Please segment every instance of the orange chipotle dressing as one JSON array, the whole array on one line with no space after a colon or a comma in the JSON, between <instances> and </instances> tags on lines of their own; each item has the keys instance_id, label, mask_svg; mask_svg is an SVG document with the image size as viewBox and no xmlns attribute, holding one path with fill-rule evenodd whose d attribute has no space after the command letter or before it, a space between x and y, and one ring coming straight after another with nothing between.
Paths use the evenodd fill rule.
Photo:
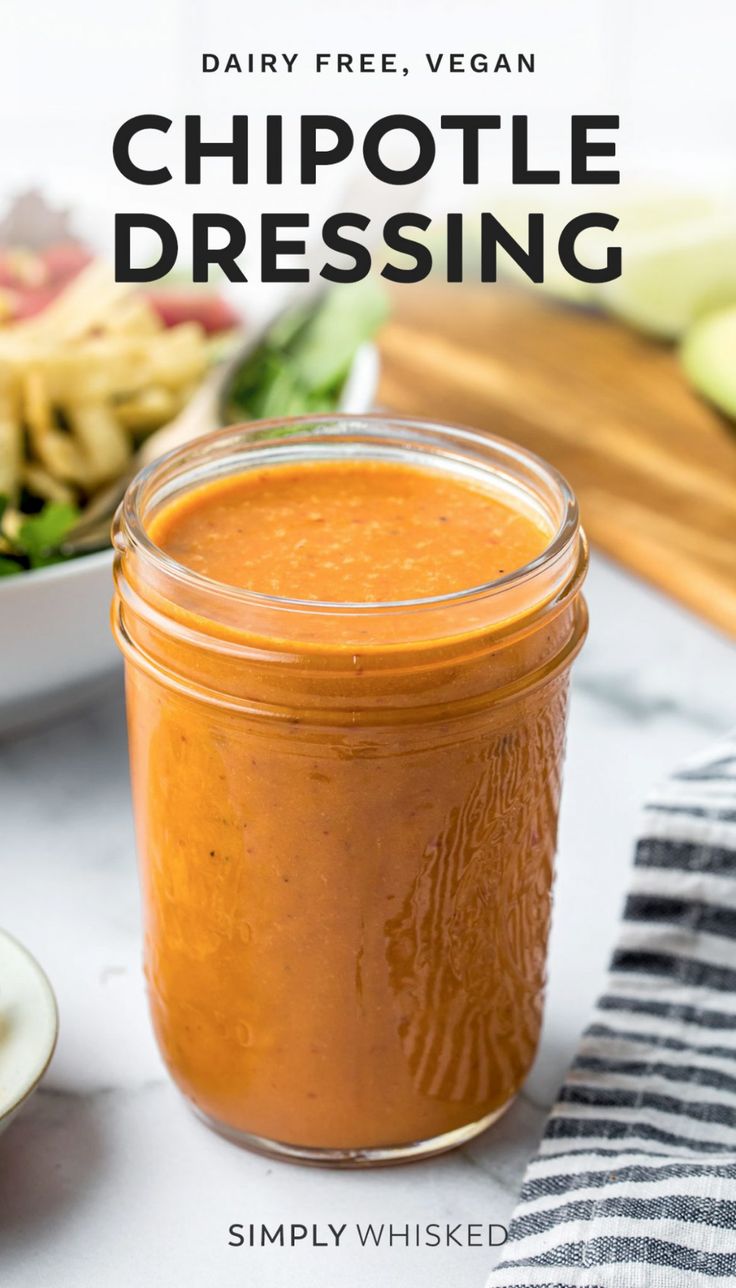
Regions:
<instances>
[{"instance_id":1,"label":"orange chipotle dressing","mask_svg":"<svg viewBox=\"0 0 736 1288\"><path fill-rule=\"evenodd\" d=\"M564 725L566 676L526 689L522 680L559 655L575 623L575 609L567 606L554 620L465 657L460 645L428 673L408 656L398 668L322 671L309 654L293 665L267 667L246 653L241 691L260 700L260 714L207 702L164 685L143 669L128 667L128 704L134 791L146 911L146 966L154 1023L167 1064L180 1087L210 1119L237 1132L318 1148L369 1147L432 1139L492 1116L513 1096L531 1064L539 1032ZM214 580L285 597L373 602L435 595L473 587L517 569L544 551L551 534L529 513L465 479L396 463L311 462L261 468L194 489L155 515L148 533L173 558ZM184 644L132 623L167 668L180 671ZM213 689L229 658L202 652L201 671ZM483 699L474 715L451 715L469 691ZM337 624L326 618L347 656L355 650ZM496 704L494 691L513 680L513 699ZM277 687L274 712L290 718L269 719L267 684ZM350 720L337 719L341 704L352 712Z\"/></svg>"},{"instance_id":2,"label":"orange chipotle dressing","mask_svg":"<svg viewBox=\"0 0 736 1288\"><path fill-rule=\"evenodd\" d=\"M524 566L542 553L553 535L541 520L514 507L501 497L458 476L388 462L324 461L259 468L196 488L164 509L152 522L149 535L176 561L213 580L272 596L316 601L377 603L433 597L484 585Z\"/></svg>"}]
</instances>

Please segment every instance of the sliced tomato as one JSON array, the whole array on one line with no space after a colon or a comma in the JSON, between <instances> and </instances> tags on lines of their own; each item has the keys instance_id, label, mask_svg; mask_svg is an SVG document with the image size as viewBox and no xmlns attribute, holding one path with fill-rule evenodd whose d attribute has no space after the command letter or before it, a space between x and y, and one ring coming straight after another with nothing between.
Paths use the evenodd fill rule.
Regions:
<instances>
[{"instance_id":1,"label":"sliced tomato","mask_svg":"<svg viewBox=\"0 0 736 1288\"><path fill-rule=\"evenodd\" d=\"M218 295L204 291L171 288L146 291L147 300L166 326L170 327L185 322L193 321L199 323L207 333L216 333L229 330L240 325L241 319L228 303Z\"/></svg>"},{"instance_id":2,"label":"sliced tomato","mask_svg":"<svg viewBox=\"0 0 736 1288\"><path fill-rule=\"evenodd\" d=\"M93 257L86 248L76 243L68 242L51 246L41 253L41 257L46 267L50 282L67 282L76 276L92 261Z\"/></svg>"},{"instance_id":3,"label":"sliced tomato","mask_svg":"<svg viewBox=\"0 0 736 1288\"><path fill-rule=\"evenodd\" d=\"M4 291L0 321L11 321L32 317L43 311L93 258L84 247L74 243L60 243L39 253L13 248L0 252L0 289Z\"/></svg>"},{"instance_id":4,"label":"sliced tomato","mask_svg":"<svg viewBox=\"0 0 736 1288\"><path fill-rule=\"evenodd\" d=\"M34 316L43 311L61 292L64 288L65 283L56 284L13 292L14 299L13 304L12 319L17 321Z\"/></svg>"},{"instance_id":5,"label":"sliced tomato","mask_svg":"<svg viewBox=\"0 0 736 1288\"><path fill-rule=\"evenodd\" d=\"M37 287L45 284L48 279L48 272L45 264L40 256L34 252L23 249L10 248L0 251L0 286L18 290Z\"/></svg>"}]
</instances>

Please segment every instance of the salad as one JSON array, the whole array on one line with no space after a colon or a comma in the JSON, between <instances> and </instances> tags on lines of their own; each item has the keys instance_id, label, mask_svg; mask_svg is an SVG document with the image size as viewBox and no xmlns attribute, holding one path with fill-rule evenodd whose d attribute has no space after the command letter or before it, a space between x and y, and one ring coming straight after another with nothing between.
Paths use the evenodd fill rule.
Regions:
<instances>
[{"instance_id":1,"label":"salad","mask_svg":"<svg viewBox=\"0 0 736 1288\"><path fill-rule=\"evenodd\" d=\"M226 302L211 290L183 290L173 286L150 293L114 282L113 270L73 236L66 215L50 210L36 193L18 199L0 226L0 577L10 576L60 560L59 544L101 489L123 473L142 439L171 420L186 404L221 350L223 335L231 336L241 321Z\"/></svg>"},{"instance_id":2,"label":"salad","mask_svg":"<svg viewBox=\"0 0 736 1288\"><path fill-rule=\"evenodd\" d=\"M169 281L153 290L115 282L111 268L74 237L65 215L51 211L36 194L20 199L0 226L0 577L12 576L82 554L76 534L86 525L100 530L98 549L106 542L109 520L104 520L109 493L137 467L137 450L150 435L180 418L212 366L229 355L217 412L220 424L335 410L358 348L373 335L387 314L383 293L372 283L336 288L285 311L240 361L232 356L238 345L239 318L215 290Z\"/></svg>"}]
</instances>

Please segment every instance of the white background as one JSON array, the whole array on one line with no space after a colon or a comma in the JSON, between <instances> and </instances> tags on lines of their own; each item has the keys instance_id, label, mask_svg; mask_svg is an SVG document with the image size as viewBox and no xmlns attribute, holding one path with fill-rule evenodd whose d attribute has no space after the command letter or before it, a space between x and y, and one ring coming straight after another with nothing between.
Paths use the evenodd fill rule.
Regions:
<instances>
[{"instance_id":1,"label":"white background","mask_svg":"<svg viewBox=\"0 0 736 1288\"><path fill-rule=\"evenodd\" d=\"M291 120L303 112L324 111L348 117L356 127L391 111L409 111L435 124L442 110L529 114L533 162L566 170L570 113L618 113L621 118L619 150L623 181L675 179L678 184L735 184L736 82L732 62L736 22L730 0L702 0L696 5L679 0L567 0L566 4L539 0L483 0L347 3L336 0L201 3L197 0L66 0L2 0L0 52L0 126L2 140L0 196L20 186L40 183L70 201L82 194L100 210L100 234L107 243L113 209L212 208L216 198L244 218L265 204L259 173L258 119L273 111ZM122 121L138 112L159 112L175 121L163 147L172 170L180 174L182 115L199 112L211 137L224 136L234 111L251 115L253 180L247 189L230 190L226 161L212 161L206 170L207 190L183 190L180 180L160 188L136 189L119 178L111 157L111 140ZM535 75L429 75L422 55L436 50L537 55ZM313 54L317 51L392 51L411 68L409 77L313 75ZM281 52L300 51L293 75L201 74L201 53ZM334 209L333 189L345 186L350 164L323 175L315 192L270 189L267 204L303 209L312 204ZM486 181L478 192L484 202L508 188L509 132L502 130L484 147ZM446 210L458 202L459 153L445 142L434 175L435 192Z\"/></svg>"}]
</instances>

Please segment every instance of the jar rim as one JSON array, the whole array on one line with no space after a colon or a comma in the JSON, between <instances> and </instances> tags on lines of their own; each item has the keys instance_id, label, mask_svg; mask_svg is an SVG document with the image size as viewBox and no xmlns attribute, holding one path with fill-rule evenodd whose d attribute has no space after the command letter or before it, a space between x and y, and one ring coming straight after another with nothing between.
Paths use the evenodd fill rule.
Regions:
<instances>
[{"instance_id":1,"label":"jar rim","mask_svg":"<svg viewBox=\"0 0 736 1288\"><path fill-rule=\"evenodd\" d=\"M472 603L526 584L568 554L580 530L577 500L565 477L553 466L533 452L498 435L475 431L453 423L386 415L332 413L254 421L221 428L169 451L142 469L131 482L117 511L112 538L119 553L132 547L160 572L206 597L225 598L231 602L294 613L370 616L396 612L405 613ZM561 518L542 552L520 567L482 584L438 595L403 600L359 601L302 599L269 594L213 579L180 563L153 541L145 525L144 510L147 494L168 473L172 479L180 478L188 468L232 460L239 454L225 455L228 446L240 447L245 467L247 453L241 449L288 443L291 448L330 441L330 436L341 430L362 436L358 441L386 441L388 431L401 436L421 454L422 447L439 446L444 442L467 455L494 457L497 468L501 461L513 477L514 468L524 470L539 486L554 489ZM527 484L526 493L532 495L532 488Z\"/></svg>"}]
</instances>

